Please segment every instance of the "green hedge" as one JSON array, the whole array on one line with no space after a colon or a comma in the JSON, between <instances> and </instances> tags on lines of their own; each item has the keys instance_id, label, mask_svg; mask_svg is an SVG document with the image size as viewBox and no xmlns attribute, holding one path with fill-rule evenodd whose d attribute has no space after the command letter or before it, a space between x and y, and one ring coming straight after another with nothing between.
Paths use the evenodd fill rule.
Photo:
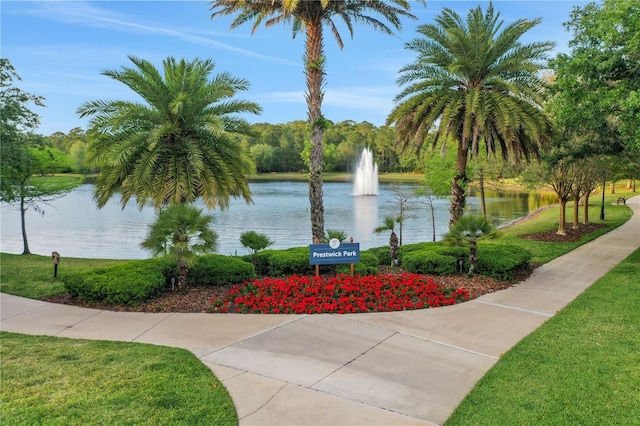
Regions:
<instances>
[{"instance_id":1,"label":"green hedge","mask_svg":"<svg viewBox=\"0 0 640 426\"><path fill-rule=\"evenodd\" d=\"M242 283L257 276L253 264L236 257L214 254L199 257L195 265L189 270L188 279L188 284L193 286L208 285L229 285ZM176 268L174 277L177 277L177 268Z\"/></svg>"},{"instance_id":2,"label":"green hedge","mask_svg":"<svg viewBox=\"0 0 640 426\"><path fill-rule=\"evenodd\" d=\"M67 292L74 297L90 303L102 303L112 305L126 305L135 306L165 291L167 283L165 272L172 269L165 259L149 259L147 260L133 261L109 267L93 269L87 272L67 275L62 277Z\"/></svg>"},{"instance_id":3,"label":"green hedge","mask_svg":"<svg viewBox=\"0 0 640 426\"><path fill-rule=\"evenodd\" d=\"M366 251L362 251L360 254L360 262L354 264L354 273L362 276L367 275L374 275L379 273L379 265L380 263L378 257L373 253ZM336 267L336 272L339 273L350 274L350 264L341 264Z\"/></svg>"},{"instance_id":4,"label":"green hedge","mask_svg":"<svg viewBox=\"0 0 640 426\"><path fill-rule=\"evenodd\" d=\"M464 259L464 271L468 271L469 267L468 258L468 248L462 247L444 246L440 243L420 243L403 246L400 251L400 256L403 268L410 272L423 274L446 275L460 274L458 259ZM475 273L507 281L514 281L518 273L529 268L530 252L525 249L516 246L495 244L480 244L478 250L478 260L476 264Z\"/></svg>"},{"instance_id":5,"label":"green hedge","mask_svg":"<svg viewBox=\"0 0 640 426\"><path fill-rule=\"evenodd\" d=\"M517 274L530 268L529 262L531 258L531 253L527 250L518 246L494 244L486 244L478 246L478 258L475 271L476 273L488 276L505 281L512 281L516 280Z\"/></svg>"},{"instance_id":6,"label":"green hedge","mask_svg":"<svg viewBox=\"0 0 640 426\"><path fill-rule=\"evenodd\" d=\"M255 268L257 275L262 276L279 277L293 275L306 275L314 272L314 267L309 264L309 246L305 247L296 247L283 250L265 250L257 253ZM251 256L245 257L251 260Z\"/></svg>"},{"instance_id":7,"label":"green hedge","mask_svg":"<svg viewBox=\"0 0 640 426\"><path fill-rule=\"evenodd\" d=\"M387 246L376 247L366 250L365 252L370 253L374 255L378 258L378 265L390 266L391 260L390 248L387 244ZM361 256L362 254L363 252L361 252Z\"/></svg>"}]
</instances>

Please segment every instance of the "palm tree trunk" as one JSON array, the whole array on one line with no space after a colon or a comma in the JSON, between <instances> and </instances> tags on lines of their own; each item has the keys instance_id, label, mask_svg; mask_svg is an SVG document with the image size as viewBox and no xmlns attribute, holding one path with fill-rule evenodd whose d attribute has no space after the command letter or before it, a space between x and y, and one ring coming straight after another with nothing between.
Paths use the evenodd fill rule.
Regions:
<instances>
[{"instance_id":1,"label":"palm tree trunk","mask_svg":"<svg viewBox=\"0 0 640 426\"><path fill-rule=\"evenodd\" d=\"M484 181L484 177L483 173L480 173L479 178L480 195L481 199L481 205L483 217L486 219L487 218L486 201L485 194Z\"/></svg>"},{"instance_id":2,"label":"palm tree trunk","mask_svg":"<svg viewBox=\"0 0 640 426\"><path fill-rule=\"evenodd\" d=\"M179 272L178 283L177 291L182 292L186 291L187 287L188 266L187 265L183 260L179 260L178 263Z\"/></svg>"},{"instance_id":3,"label":"palm tree trunk","mask_svg":"<svg viewBox=\"0 0 640 426\"><path fill-rule=\"evenodd\" d=\"M475 264L477 260L477 248L475 245L471 245L469 249L469 277L472 277L474 272L475 266Z\"/></svg>"},{"instance_id":4,"label":"palm tree trunk","mask_svg":"<svg viewBox=\"0 0 640 426\"><path fill-rule=\"evenodd\" d=\"M459 140L456 164L456 173L453 179L451 190L452 191L450 205L450 217L449 226L453 225L463 214L466 203L466 196L465 192L467 180L466 172L468 153L468 148L463 148L463 144Z\"/></svg>"},{"instance_id":5,"label":"palm tree trunk","mask_svg":"<svg viewBox=\"0 0 640 426\"><path fill-rule=\"evenodd\" d=\"M308 118L311 132L310 137L311 147L309 169L309 195L311 215L312 241L316 237L321 241L324 237L323 176L323 120L321 108L323 97L322 88L324 77L323 35L321 23L309 22L306 27L305 68L307 87L306 99L308 108Z\"/></svg>"}]
</instances>

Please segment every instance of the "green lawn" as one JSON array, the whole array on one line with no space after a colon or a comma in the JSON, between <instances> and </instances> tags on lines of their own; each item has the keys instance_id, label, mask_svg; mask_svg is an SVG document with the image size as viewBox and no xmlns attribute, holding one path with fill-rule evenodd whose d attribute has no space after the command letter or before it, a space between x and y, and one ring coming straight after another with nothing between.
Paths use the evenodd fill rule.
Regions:
<instances>
[{"instance_id":1,"label":"green lawn","mask_svg":"<svg viewBox=\"0 0 640 426\"><path fill-rule=\"evenodd\" d=\"M640 425L640 419L640 286L640 251L639 249L551 319L505 354L499 361L480 381L447 421L448 425Z\"/></svg>"},{"instance_id":2,"label":"green lawn","mask_svg":"<svg viewBox=\"0 0 640 426\"><path fill-rule=\"evenodd\" d=\"M606 226L583 237L579 242L553 243L536 241L520 238L519 235L543 232L557 229L559 221L559 207L555 206L543 211L534 219L523 222L517 225L500 231L500 237L495 240L485 242L489 244L512 244L528 249L532 254L531 262L542 264L570 251L604 234L628 221L632 215L632 211L624 205L612 205L621 193L606 195L605 206L605 220L599 220L600 207L590 202L589 223L602 224ZM572 220L573 203L569 203L566 208L568 222ZM622 192L628 197L635 195L630 192ZM581 223L583 218L581 206L579 217Z\"/></svg>"},{"instance_id":3,"label":"green lawn","mask_svg":"<svg viewBox=\"0 0 640 426\"><path fill-rule=\"evenodd\" d=\"M72 271L77 272L124 262L124 260L71 258L62 257L58 269L58 277L54 279L54 266L50 257L38 255L23 255L0 253L0 290L4 293L35 299L40 299L65 292L61 276Z\"/></svg>"},{"instance_id":4,"label":"green lawn","mask_svg":"<svg viewBox=\"0 0 640 426\"><path fill-rule=\"evenodd\" d=\"M79 340L39 336L32 336L2 332L0 349L2 384L0 415L3 425L112 425L119 424L152 425L164 424L181 425L236 425L238 421L235 408L226 390L209 369L187 350L134 343Z\"/></svg>"}]
</instances>

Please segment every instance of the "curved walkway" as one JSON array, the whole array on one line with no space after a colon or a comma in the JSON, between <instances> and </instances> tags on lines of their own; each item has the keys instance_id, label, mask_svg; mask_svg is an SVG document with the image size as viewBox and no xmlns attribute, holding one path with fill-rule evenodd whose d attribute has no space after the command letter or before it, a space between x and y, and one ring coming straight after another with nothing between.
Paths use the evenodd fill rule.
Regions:
<instances>
[{"instance_id":1,"label":"curved walkway","mask_svg":"<svg viewBox=\"0 0 640 426\"><path fill-rule=\"evenodd\" d=\"M242 425L425 425L443 423L469 391L504 352L543 323L640 246L640 195L627 201L635 214L626 224L587 244L538 268L530 278L508 289L490 294L460 305L415 311L337 315L268 315L160 313L154 314L102 311L54 304L3 294L0 299L1 330L14 332L76 338L129 341L186 348L198 356L223 382L233 398Z\"/></svg>"}]
</instances>

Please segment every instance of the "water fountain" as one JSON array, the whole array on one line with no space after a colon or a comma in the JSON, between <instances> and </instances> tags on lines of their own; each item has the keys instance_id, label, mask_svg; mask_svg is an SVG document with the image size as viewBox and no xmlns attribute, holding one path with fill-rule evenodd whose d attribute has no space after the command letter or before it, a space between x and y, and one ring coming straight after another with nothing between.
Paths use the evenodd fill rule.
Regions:
<instances>
[{"instance_id":1,"label":"water fountain","mask_svg":"<svg viewBox=\"0 0 640 426\"><path fill-rule=\"evenodd\" d=\"M373 156L371 151L369 148L365 148L362 153L356 170L354 181L354 195L359 195L374 196L378 195L378 165L373 163Z\"/></svg>"}]
</instances>

